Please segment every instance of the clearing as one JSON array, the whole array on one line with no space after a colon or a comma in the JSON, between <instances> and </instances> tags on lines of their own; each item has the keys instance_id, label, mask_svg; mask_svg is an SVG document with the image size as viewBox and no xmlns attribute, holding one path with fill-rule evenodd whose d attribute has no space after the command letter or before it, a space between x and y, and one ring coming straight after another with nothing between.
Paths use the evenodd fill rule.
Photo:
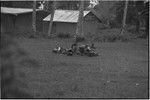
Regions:
<instances>
[{"instance_id":1,"label":"clearing","mask_svg":"<svg viewBox=\"0 0 150 100\"><path fill-rule=\"evenodd\" d=\"M26 79L26 83L28 83L29 90L32 95L36 98L148 98L148 39L141 39L133 40L128 42L100 43L94 43L97 48L97 52L101 55L98 57L73 56L60 55L54 54L51 52L54 47L56 47L56 42L61 46L67 48L71 47L72 40L70 39L17 39L17 40L22 48L29 53L32 58L37 60L40 66L36 68L28 67L23 67L19 69L23 70L26 74L27 78Z\"/></svg>"}]
</instances>

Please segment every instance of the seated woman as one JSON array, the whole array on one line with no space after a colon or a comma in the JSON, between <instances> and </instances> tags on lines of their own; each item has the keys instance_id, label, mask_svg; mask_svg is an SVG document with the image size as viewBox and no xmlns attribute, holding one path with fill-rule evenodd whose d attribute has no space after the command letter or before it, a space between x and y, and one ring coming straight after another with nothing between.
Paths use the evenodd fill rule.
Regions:
<instances>
[{"instance_id":1,"label":"seated woman","mask_svg":"<svg viewBox=\"0 0 150 100\"><path fill-rule=\"evenodd\" d=\"M77 43L75 43L71 45L71 50L72 48L73 53L77 53L77 47L78 49Z\"/></svg>"},{"instance_id":2,"label":"seated woman","mask_svg":"<svg viewBox=\"0 0 150 100\"><path fill-rule=\"evenodd\" d=\"M83 55L87 53L87 51L88 53L90 49L88 45L86 44L87 45L82 45L79 47L79 51L81 55Z\"/></svg>"},{"instance_id":3,"label":"seated woman","mask_svg":"<svg viewBox=\"0 0 150 100\"><path fill-rule=\"evenodd\" d=\"M59 47L55 48L51 51L54 53L62 53L63 52L63 48L62 47Z\"/></svg>"},{"instance_id":4,"label":"seated woman","mask_svg":"<svg viewBox=\"0 0 150 100\"><path fill-rule=\"evenodd\" d=\"M82 56L83 53L84 55L85 45L82 45L80 46L79 47L79 52Z\"/></svg>"},{"instance_id":5,"label":"seated woman","mask_svg":"<svg viewBox=\"0 0 150 100\"><path fill-rule=\"evenodd\" d=\"M91 49L96 49L96 46L95 48L94 43L91 44Z\"/></svg>"},{"instance_id":6,"label":"seated woman","mask_svg":"<svg viewBox=\"0 0 150 100\"><path fill-rule=\"evenodd\" d=\"M73 51L70 47L70 49L66 49L65 55L66 54L68 56L72 56L73 55Z\"/></svg>"}]
</instances>

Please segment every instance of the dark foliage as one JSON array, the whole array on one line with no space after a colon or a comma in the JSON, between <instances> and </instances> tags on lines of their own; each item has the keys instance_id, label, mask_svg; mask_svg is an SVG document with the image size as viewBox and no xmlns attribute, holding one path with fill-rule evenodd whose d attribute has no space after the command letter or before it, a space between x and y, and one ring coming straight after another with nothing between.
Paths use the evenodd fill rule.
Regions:
<instances>
[{"instance_id":1,"label":"dark foliage","mask_svg":"<svg viewBox=\"0 0 150 100\"><path fill-rule=\"evenodd\" d=\"M59 1L57 7L57 9L61 9L70 10L78 10L79 8L80 1ZM88 9L87 8L89 4L89 1L84 1L84 9Z\"/></svg>"},{"instance_id":2,"label":"dark foliage","mask_svg":"<svg viewBox=\"0 0 150 100\"><path fill-rule=\"evenodd\" d=\"M146 31L144 35L142 37L144 38L149 37L149 2L146 2L144 7L142 11L141 10L140 15L144 18L145 22L146 26L145 24L146 28Z\"/></svg>"},{"instance_id":3,"label":"dark foliage","mask_svg":"<svg viewBox=\"0 0 150 100\"><path fill-rule=\"evenodd\" d=\"M85 41L85 38L83 37L77 36L76 38L76 42L81 42Z\"/></svg>"},{"instance_id":4,"label":"dark foliage","mask_svg":"<svg viewBox=\"0 0 150 100\"><path fill-rule=\"evenodd\" d=\"M127 13L126 24L130 25L134 25L135 27L134 33L139 33L140 31L140 29L141 25L145 27L146 28L146 32L145 36L149 36L147 35L148 33L148 24L149 20L148 22L148 17L145 16L149 15L149 11L148 10L149 5L148 1L147 3L144 3L144 1L129 1ZM122 23L124 6L125 1L118 1L120 2L116 3L115 7L116 11L116 22L117 20L116 25L117 23L120 27ZM143 13L144 11L144 15ZM146 15L145 13L146 11Z\"/></svg>"},{"instance_id":5,"label":"dark foliage","mask_svg":"<svg viewBox=\"0 0 150 100\"><path fill-rule=\"evenodd\" d=\"M3 7L7 7L20 8L32 8L33 6L33 1L1 1L1 6ZM40 6L39 2L41 1L37 1L37 3L36 7L38 8Z\"/></svg>"},{"instance_id":6,"label":"dark foliage","mask_svg":"<svg viewBox=\"0 0 150 100\"><path fill-rule=\"evenodd\" d=\"M143 1L129 1L127 15L127 24L132 24L136 23L137 20L141 20L142 17L140 13L145 9L145 5ZM119 1L121 2L116 3L115 7L116 9L116 13L117 17L116 15L116 19L118 22L119 23L123 22L122 21L123 15L124 3L126 2L123 1Z\"/></svg>"},{"instance_id":7,"label":"dark foliage","mask_svg":"<svg viewBox=\"0 0 150 100\"><path fill-rule=\"evenodd\" d=\"M137 38L138 36L138 34L134 34L126 30L124 34L120 35L120 29L108 29L104 30L101 30L100 33L96 34L93 34L92 38L93 36L93 41L106 42L110 42L123 41L123 42L126 41Z\"/></svg>"},{"instance_id":8,"label":"dark foliage","mask_svg":"<svg viewBox=\"0 0 150 100\"><path fill-rule=\"evenodd\" d=\"M57 36L59 38L70 38L71 37L70 33L58 33Z\"/></svg>"}]
</instances>

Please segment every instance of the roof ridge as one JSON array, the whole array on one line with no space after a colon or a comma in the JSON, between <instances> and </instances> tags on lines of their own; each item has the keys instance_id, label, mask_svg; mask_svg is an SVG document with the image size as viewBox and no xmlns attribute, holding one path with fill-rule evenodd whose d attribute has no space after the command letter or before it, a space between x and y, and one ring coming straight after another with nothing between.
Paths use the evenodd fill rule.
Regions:
<instances>
[{"instance_id":1,"label":"roof ridge","mask_svg":"<svg viewBox=\"0 0 150 100\"><path fill-rule=\"evenodd\" d=\"M10 14L16 15L20 14L33 12L33 9L27 8L15 8L5 7L1 7L1 13ZM37 11L41 11L43 10L37 9L35 10Z\"/></svg>"},{"instance_id":2,"label":"roof ridge","mask_svg":"<svg viewBox=\"0 0 150 100\"><path fill-rule=\"evenodd\" d=\"M80 11L78 10L67 10L61 9L57 9L55 10L66 11ZM88 10L83 10L86 11ZM88 11L90 11L89 9Z\"/></svg>"}]
</instances>

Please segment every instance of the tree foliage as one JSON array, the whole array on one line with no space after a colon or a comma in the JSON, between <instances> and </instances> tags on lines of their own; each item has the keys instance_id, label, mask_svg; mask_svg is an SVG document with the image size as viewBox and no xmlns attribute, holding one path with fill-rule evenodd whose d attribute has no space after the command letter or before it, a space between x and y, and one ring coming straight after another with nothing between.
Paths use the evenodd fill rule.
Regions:
<instances>
[{"instance_id":1,"label":"tree foliage","mask_svg":"<svg viewBox=\"0 0 150 100\"><path fill-rule=\"evenodd\" d=\"M141 12L144 6L144 2L140 1L129 1L127 15L127 24L133 24L137 19L138 21L139 14L140 10ZM123 11L125 3L125 1L118 1L115 5L114 7L116 12L116 19L118 22L119 23L123 22L122 21L123 15Z\"/></svg>"},{"instance_id":2,"label":"tree foliage","mask_svg":"<svg viewBox=\"0 0 150 100\"><path fill-rule=\"evenodd\" d=\"M127 11L126 24L130 25L134 25L135 27L135 28L134 32L139 33L140 27L143 26L147 27L145 19L142 15L143 14L139 14L145 9L145 5L144 1L129 1L128 7ZM124 5L125 1L118 1L114 7L116 12L116 20L118 25L119 23L119 26L121 26L123 17L123 13ZM147 28L146 29L147 31Z\"/></svg>"},{"instance_id":3,"label":"tree foliage","mask_svg":"<svg viewBox=\"0 0 150 100\"><path fill-rule=\"evenodd\" d=\"M33 1L1 1L1 7L7 7L20 8L32 8L33 6ZM41 1L36 1L37 3L36 8L38 8L40 6L38 2L39 2Z\"/></svg>"}]
</instances>

